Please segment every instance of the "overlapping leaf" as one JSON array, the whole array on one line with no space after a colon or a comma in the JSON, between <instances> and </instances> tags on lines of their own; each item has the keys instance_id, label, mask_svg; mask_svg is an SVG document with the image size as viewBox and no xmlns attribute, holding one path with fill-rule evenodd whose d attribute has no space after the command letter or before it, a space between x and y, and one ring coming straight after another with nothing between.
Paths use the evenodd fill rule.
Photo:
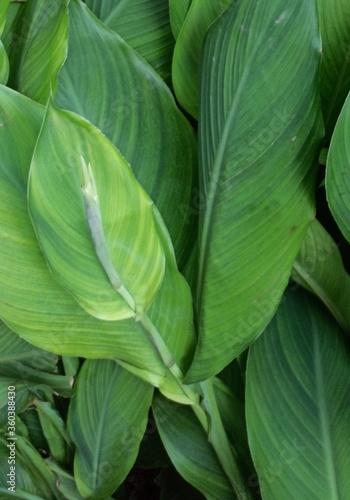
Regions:
<instances>
[{"instance_id":1,"label":"overlapping leaf","mask_svg":"<svg viewBox=\"0 0 350 500\"><path fill-rule=\"evenodd\" d=\"M156 395L153 402L152 406L158 429L164 445L175 467L182 476L209 499L223 499L232 500L235 496L229 481L211 445L208 441L206 433L190 408L176 404Z\"/></svg>"},{"instance_id":2,"label":"overlapping leaf","mask_svg":"<svg viewBox=\"0 0 350 500\"><path fill-rule=\"evenodd\" d=\"M350 277L344 268L341 255L335 242L319 222L315 219L311 224L307 232L296 260L293 265L292 278L299 284L317 296L328 308L346 332L350 333Z\"/></svg>"},{"instance_id":3,"label":"overlapping leaf","mask_svg":"<svg viewBox=\"0 0 350 500\"><path fill-rule=\"evenodd\" d=\"M76 453L74 463L74 473L81 496L102 500L113 493L124 480L135 461L140 443L145 432L149 408L151 404L153 392L153 387L120 367L117 363L107 360L90 361L86 361L79 374L75 390L70 407L68 420L69 432L76 447Z\"/></svg>"},{"instance_id":4,"label":"overlapping leaf","mask_svg":"<svg viewBox=\"0 0 350 500\"><path fill-rule=\"evenodd\" d=\"M307 498L311 500L324 500L346 498L350 490L349 470L350 466L349 448L350 444L349 424L350 412L350 356L343 334L333 318L322 307L321 303L306 292L288 292L275 317L260 339L252 346L248 361L246 406L249 441L259 480L259 487L255 476L250 479L260 489L264 499L286 499Z\"/></svg>"},{"instance_id":5,"label":"overlapping leaf","mask_svg":"<svg viewBox=\"0 0 350 500\"><path fill-rule=\"evenodd\" d=\"M350 5L348 0L317 0L317 4L322 40L322 49L323 53L320 78L320 86L324 116L326 131L326 138L329 143L337 119L347 95L350 90Z\"/></svg>"},{"instance_id":6,"label":"overlapping leaf","mask_svg":"<svg viewBox=\"0 0 350 500\"><path fill-rule=\"evenodd\" d=\"M350 242L350 93L346 100L336 125L333 135L327 159L326 178L326 192L329 205L332 213L339 227L347 240Z\"/></svg>"},{"instance_id":7,"label":"overlapping leaf","mask_svg":"<svg viewBox=\"0 0 350 500\"><path fill-rule=\"evenodd\" d=\"M8 7L10 3L10 0L0 0L0 84L6 84L8 79L9 73L9 63L7 53L1 39L2 34L5 26L6 18Z\"/></svg>"},{"instance_id":8,"label":"overlapping leaf","mask_svg":"<svg viewBox=\"0 0 350 500\"><path fill-rule=\"evenodd\" d=\"M124 1L116 0L85 0L86 5L91 9L94 14L110 28L117 33L147 61L160 75L165 81L170 81L171 63L174 44L174 40L170 25L168 0L128 0Z\"/></svg>"},{"instance_id":9,"label":"overlapping leaf","mask_svg":"<svg viewBox=\"0 0 350 500\"><path fill-rule=\"evenodd\" d=\"M54 280L40 250L27 208L27 181L30 162L44 114L42 106L5 87L0 87L1 116L0 139L2 150L0 161L0 208L2 215L0 227L1 246L0 251L0 276L2 285L0 289L0 315L13 330L32 343L51 352L68 355L97 358L115 357L131 365L140 375L155 385L171 385L176 393L177 388L155 349L140 324L131 319L114 322L98 320L85 312L67 292ZM178 364L185 369L194 342L191 303L188 287L179 273L173 258L168 260L163 286L149 312L152 321L159 322L159 328L166 327L162 333Z\"/></svg>"},{"instance_id":10,"label":"overlapping leaf","mask_svg":"<svg viewBox=\"0 0 350 500\"><path fill-rule=\"evenodd\" d=\"M170 15L170 19L173 33L176 39L180 32L184 22L188 11L191 4L192 0L169 0Z\"/></svg>"},{"instance_id":11,"label":"overlapping leaf","mask_svg":"<svg viewBox=\"0 0 350 500\"><path fill-rule=\"evenodd\" d=\"M69 7L69 41L68 58L60 73L55 103L60 107L74 111L88 119L102 131L115 145L130 163L137 178L160 210L172 238L178 262L185 263L191 249L194 235L193 224L193 212L196 213L191 203L194 170L196 166L196 140L191 127L176 107L174 100L169 90L162 80L144 60L116 34L107 28L78 0L72 0Z\"/></svg>"},{"instance_id":12,"label":"overlapping leaf","mask_svg":"<svg viewBox=\"0 0 350 500\"><path fill-rule=\"evenodd\" d=\"M188 376L189 381L203 379L219 371L250 344L263 330L273 315L287 283L293 263L315 210L314 199L315 156L318 152L322 130L318 90L318 69L320 57L320 46L315 5L305 0L299 0L287 5L281 0L254 2L239 0L232 5L209 30L203 49L200 120L202 210L201 214L199 275L197 297L199 340L196 355Z\"/></svg>"},{"instance_id":13,"label":"overlapping leaf","mask_svg":"<svg viewBox=\"0 0 350 500\"><path fill-rule=\"evenodd\" d=\"M105 136L88 122L77 115L56 109L51 104L47 111L32 161L29 180L29 207L39 241L50 268L56 278L76 299L85 310L97 318L114 320L142 315L152 302L163 280L165 269L165 256L154 219L152 202L136 180L129 165Z\"/></svg>"},{"instance_id":14,"label":"overlapping leaf","mask_svg":"<svg viewBox=\"0 0 350 500\"><path fill-rule=\"evenodd\" d=\"M68 18L67 5L70 0L60 0L48 3L44 0L35 1L29 0L26 5L21 17L21 24L19 37L20 53L17 60L16 73L14 77L15 88L24 94L45 105L50 93L55 91L57 82L57 74L66 58L68 38Z\"/></svg>"},{"instance_id":15,"label":"overlapping leaf","mask_svg":"<svg viewBox=\"0 0 350 500\"><path fill-rule=\"evenodd\" d=\"M209 27L227 8L232 2L232 0L223 0L216 2L209 0L192 0L191 4L177 39L174 52L172 71L173 84L176 95L180 103L193 117L198 118L199 98L199 85L200 75L199 68L201 49L205 33Z\"/></svg>"}]
</instances>

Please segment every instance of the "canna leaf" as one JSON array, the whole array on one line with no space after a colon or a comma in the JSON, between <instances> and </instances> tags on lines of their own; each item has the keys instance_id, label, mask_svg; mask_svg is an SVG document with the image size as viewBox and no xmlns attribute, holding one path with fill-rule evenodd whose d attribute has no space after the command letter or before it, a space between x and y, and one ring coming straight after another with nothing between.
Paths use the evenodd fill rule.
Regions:
<instances>
[{"instance_id":1,"label":"canna leaf","mask_svg":"<svg viewBox=\"0 0 350 500\"><path fill-rule=\"evenodd\" d=\"M57 354L90 358L116 358L137 372L139 376L157 386L165 387L168 394L176 397L180 389L178 384L168 370L141 324L131 319L114 322L99 320L86 313L68 293L59 285L50 272L37 241L27 208L27 183L29 166L44 115L44 107L6 87L0 86L0 121L3 125L0 129L1 156L0 161L0 208L2 215L0 223L0 273L2 285L0 289L0 316L13 330L30 343ZM149 317L157 325L177 364L185 371L193 349L194 339L191 298L188 285L177 270L173 252L170 248L169 237L164 234L164 227L161 232L162 244L168 257L163 285L149 311ZM157 228L161 221L157 219Z\"/></svg>"},{"instance_id":2,"label":"canna leaf","mask_svg":"<svg viewBox=\"0 0 350 500\"><path fill-rule=\"evenodd\" d=\"M170 80L172 54L174 45L174 40L171 29L169 17L169 9L168 0L84 0L86 4L96 16L110 28L117 33L147 61L159 74L166 81Z\"/></svg>"},{"instance_id":3,"label":"canna leaf","mask_svg":"<svg viewBox=\"0 0 350 500\"><path fill-rule=\"evenodd\" d=\"M4 30L7 14L8 8L11 0L0 0L0 84L6 84L9 76L9 63L7 53L5 48L1 39Z\"/></svg>"},{"instance_id":4,"label":"canna leaf","mask_svg":"<svg viewBox=\"0 0 350 500\"><path fill-rule=\"evenodd\" d=\"M201 201L199 276L197 291L197 306L199 338L196 354L186 380L191 382L206 378L218 372L257 338L274 314L288 281L292 266L315 211L314 200L316 165L322 132L322 123L318 93L318 72L320 49L315 5L305 0L298 0L287 6L282 0L256 2L237 0L210 29L205 40L202 61L201 105L200 110L200 145Z\"/></svg>"},{"instance_id":5,"label":"canna leaf","mask_svg":"<svg viewBox=\"0 0 350 500\"><path fill-rule=\"evenodd\" d=\"M317 5L322 42L322 49L323 55L321 64L320 85L323 111L326 131L326 141L329 143L335 125L345 100L350 89L350 3L346 0L317 0Z\"/></svg>"},{"instance_id":6,"label":"canna leaf","mask_svg":"<svg viewBox=\"0 0 350 500\"><path fill-rule=\"evenodd\" d=\"M68 18L67 5L70 0L57 0L49 4L44 0L29 0L26 4L21 17L22 24L19 36L20 54L17 61L16 74L13 81L14 87L20 92L45 105L50 94L55 92L57 84L57 73L67 57L68 31Z\"/></svg>"},{"instance_id":7,"label":"canna leaf","mask_svg":"<svg viewBox=\"0 0 350 500\"><path fill-rule=\"evenodd\" d=\"M258 476L251 476L250 484L260 490L264 499L286 499L307 498L311 500L324 500L346 498L350 487L349 473L350 459L348 451L350 444L349 426L350 408L350 361L349 352L340 328L318 300L305 291L294 292L288 291L274 318L261 337L251 347L248 361L247 376L246 410L249 441Z\"/></svg>"},{"instance_id":8,"label":"canna leaf","mask_svg":"<svg viewBox=\"0 0 350 500\"><path fill-rule=\"evenodd\" d=\"M107 28L79 0L71 0L69 7L69 39L68 58L60 72L55 103L58 107L76 112L90 121L102 131L121 152L132 167L138 180L158 207L169 230L180 267L185 263L192 248L195 233L193 225L197 211L191 202L194 179L194 171L197 167L197 146L195 136L191 127L176 107L173 97L168 88L154 70L127 44L118 35Z\"/></svg>"},{"instance_id":9,"label":"canna leaf","mask_svg":"<svg viewBox=\"0 0 350 500\"><path fill-rule=\"evenodd\" d=\"M193 0L169 0L170 14L170 18L172 30L175 38L177 39L178 37L184 22L192 1Z\"/></svg>"},{"instance_id":10,"label":"canna leaf","mask_svg":"<svg viewBox=\"0 0 350 500\"><path fill-rule=\"evenodd\" d=\"M47 111L32 161L29 180L29 207L39 242L52 272L57 280L70 292L84 309L95 317L106 320L117 320L142 315L152 302L163 280L165 269L165 256L154 219L152 202L136 180L129 166L119 152L98 130L78 115L56 109L50 104Z\"/></svg>"},{"instance_id":11,"label":"canna leaf","mask_svg":"<svg viewBox=\"0 0 350 500\"><path fill-rule=\"evenodd\" d=\"M177 39L174 52L172 70L173 83L176 96L183 108L195 118L198 119L199 96L199 87L200 69L199 69L201 50L205 34L210 26L228 7L232 2L232 0L223 0L216 2L209 0L192 0L191 4L188 11Z\"/></svg>"},{"instance_id":12,"label":"canna leaf","mask_svg":"<svg viewBox=\"0 0 350 500\"><path fill-rule=\"evenodd\" d=\"M326 193L329 206L334 217L339 227L346 239L350 242L350 219L349 215L350 209L350 148L349 144L350 130L350 93L346 100L336 125L332 138L327 159L326 176Z\"/></svg>"},{"instance_id":13,"label":"canna leaf","mask_svg":"<svg viewBox=\"0 0 350 500\"><path fill-rule=\"evenodd\" d=\"M319 222L315 219L311 224L307 232L299 253L293 266L292 275L293 280L315 295L325 304L341 326L346 332L350 333L350 277L344 268L341 256L338 248L335 242Z\"/></svg>"},{"instance_id":14,"label":"canna leaf","mask_svg":"<svg viewBox=\"0 0 350 500\"><path fill-rule=\"evenodd\" d=\"M87 360L84 364L78 376L68 415L68 427L69 433L76 447L76 453L74 463L74 474L80 494L84 497L104 500L107 496L112 494L123 481L135 462L140 444L146 428L148 413L152 401L153 387L125 370L116 363L109 360Z\"/></svg>"}]
</instances>

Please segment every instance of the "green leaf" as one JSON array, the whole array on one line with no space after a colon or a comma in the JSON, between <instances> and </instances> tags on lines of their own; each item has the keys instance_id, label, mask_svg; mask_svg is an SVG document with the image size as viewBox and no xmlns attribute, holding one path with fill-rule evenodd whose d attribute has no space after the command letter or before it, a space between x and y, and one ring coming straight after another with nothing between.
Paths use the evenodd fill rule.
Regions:
<instances>
[{"instance_id":1,"label":"green leaf","mask_svg":"<svg viewBox=\"0 0 350 500\"><path fill-rule=\"evenodd\" d=\"M261 337L252 347L249 356L247 374L247 400L246 407L249 440L263 499L287 499L306 498L312 500L334 500L347 497L350 490L350 457L348 452L350 444L349 424L350 412L350 361L349 352L340 328L318 301L306 292L287 292L275 317ZM257 477L253 476L250 483L257 485Z\"/></svg>"},{"instance_id":2,"label":"green leaf","mask_svg":"<svg viewBox=\"0 0 350 500\"><path fill-rule=\"evenodd\" d=\"M51 460L46 460L49 467L56 475L58 480L56 484L58 489L62 494L65 500L83 500L83 498L78 491L74 477L59 466L55 462Z\"/></svg>"},{"instance_id":3,"label":"green leaf","mask_svg":"<svg viewBox=\"0 0 350 500\"><path fill-rule=\"evenodd\" d=\"M176 40L178 37L184 22L192 1L193 0L169 0L170 14L170 18L172 30Z\"/></svg>"},{"instance_id":4,"label":"green leaf","mask_svg":"<svg viewBox=\"0 0 350 500\"><path fill-rule=\"evenodd\" d=\"M112 494L123 481L135 462L139 446L146 428L148 412L150 407L153 393L153 387L126 371L113 361L104 360L85 361L77 380L74 394L71 401L68 418L68 429L76 448L76 453L74 463L74 474L80 494L85 497L91 497L97 500Z\"/></svg>"},{"instance_id":5,"label":"green leaf","mask_svg":"<svg viewBox=\"0 0 350 500\"><path fill-rule=\"evenodd\" d=\"M9 74L9 63L7 54L4 46L1 40L0 41L0 83L2 84L6 84L8 80Z\"/></svg>"},{"instance_id":6,"label":"green leaf","mask_svg":"<svg viewBox=\"0 0 350 500\"><path fill-rule=\"evenodd\" d=\"M172 54L174 45L174 40L171 29L169 17L169 9L168 0L85 0L86 4L98 18L119 35L145 59L159 74L166 81L170 80Z\"/></svg>"},{"instance_id":7,"label":"green leaf","mask_svg":"<svg viewBox=\"0 0 350 500\"><path fill-rule=\"evenodd\" d=\"M72 113L56 109L50 104L47 111L32 161L28 187L30 212L40 244L54 277L68 290L85 310L95 317L106 320L116 320L143 315L154 299L164 277L165 265L165 256L154 219L152 202L136 180L131 169L119 152L102 133L86 120Z\"/></svg>"},{"instance_id":8,"label":"green leaf","mask_svg":"<svg viewBox=\"0 0 350 500\"><path fill-rule=\"evenodd\" d=\"M39 247L27 209L27 181L30 162L44 114L43 107L6 87L0 86L0 121L3 125L0 129L1 156L0 161L0 208L2 215L0 223L0 273L2 285L0 289L0 315L13 330L31 343L44 349L64 355L98 358L117 358L137 370L139 375L157 386L167 386L168 393L179 391L179 386L170 374L140 323L131 319L114 322L101 321L86 313L69 294L58 285L49 270ZM191 298L188 286L177 270L173 254L162 231L162 244L167 253L167 264L163 285L149 311L149 316L162 332L164 339L178 364L183 370L187 368L194 342Z\"/></svg>"},{"instance_id":9,"label":"green leaf","mask_svg":"<svg viewBox=\"0 0 350 500\"><path fill-rule=\"evenodd\" d=\"M232 0L223 0L215 2L211 0L192 0L192 1L176 42L173 59L172 74L174 88L177 98L186 111L191 114L194 118L198 119L199 95L199 83L200 74L199 67L201 50L204 37L209 27L227 8L232 2Z\"/></svg>"},{"instance_id":10,"label":"green leaf","mask_svg":"<svg viewBox=\"0 0 350 500\"><path fill-rule=\"evenodd\" d=\"M326 191L328 203L332 213L339 227L346 239L350 242L350 220L349 216L350 206L350 147L349 143L350 131L350 93L346 100L336 125L332 138L327 159L326 176Z\"/></svg>"},{"instance_id":11,"label":"green leaf","mask_svg":"<svg viewBox=\"0 0 350 500\"><path fill-rule=\"evenodd\" d=\"M292 275L293 280L317 296L325 304L341 326L346 332L350 333L350 277L344 268L341 255L336 243L318 221L314 220L311 224L307 232L299 253L293 266Z\"/></svg>"},{"instance_id":12,"label":"green leaf","mask_svg":"<svg viewBox=\"0 0 350 500\"><path fill-rule=\"evenodd\" d=\"M66 59L68 36L68 21L67 4L69 0L57 0L49 4L45 0L28 1L22 14L22 26L20 34L21 46L21 51L18 59L16 75L14 79L15 88L22 93L45 105L51 92L54 93L56 88L58 71Z\"/></svg>"},{"instance_id":13,"label":"green leaf","mask_svg":"<svg viewBox=\"0 0 350 500\"><path fill-rule=\"evenodd\" d=\"M235 496L229 481L209 441L205 432L190 407L176 404L156 394L152 406L158 430L164 445L177 471L191 484L209 499L232 500Z\"/></svg>"},{"instance_id":14,"label":"green leaf","mask_svg":"<svg viewBox=\"0 0 350 500\"><path fill-rule=\"evenodd\" d=\"M57 106L76 112L96 125L117 147L132 167L138 180L158 207L169 230L180 267L186 261L191 250L195 235L193 220L196 213L191 202L194 177L194 172L197 167L197 146L195 136L191 127L176 107L172 94L157 73L127 44L118 35L107 28L78 0L72 0L69 6L69 41L68 58L60 72L57 93L55 102Z\"/></svg>"},{"instance_id":15,"label":"green leaf","mask_svg":"<svg viewBox=\"0 0 350 500\"><path fill-rule=\"evenodd\" d=\"M9 7L10 4L10 0L0 0L0 36L1 36L4 30L5 24L6 23L7 11Z\"/></svg>"},{"instance_id":16,"label":"green leaf","mask_svg":"<svg viewBox=\"0 0 350 500\"><path fill-rule=\"evenodd\" d=\"M64 464L68 461L68 453L70 444L70 440L63 420L59 413L47 402L36 400L35 404L39 417L43 433L48 443L51 456L59 463Z\"/></svg>"},{"instance_id":17,"label":"green leaf","mask_svg":"<svg viewBox=\"0 0 350 500\"><path fill-rule=\"evenodd\" d=\"M329 141L338 117L344 102L350 89L350 5L348 0L317 0L317 4L322 42L322 48L323 54L321 66L320 81L320 86L323 110L326 130L326 138L328 143Z\"/></svg>"},{"instance_id":18,"label":"green leaf","mask_svg":"<svg viewBox=\"0 0 350 500\"><path fill-rule=\"evenodd\" d=\"M292 266L315 211L314 200L316 165L322 132L322 123L318 93L318 72L320 50L315 4L306 0L299 0L287 5L281 0L257 3L244 0L237 0L210 29L205 40L202 61L200 124L202 210L200 225L200 250L197 301L199 340L194 361L186 380L190 382L206 378L218 372L257 338L274 314L288 281Z\"/></svg>"}]
</instances>

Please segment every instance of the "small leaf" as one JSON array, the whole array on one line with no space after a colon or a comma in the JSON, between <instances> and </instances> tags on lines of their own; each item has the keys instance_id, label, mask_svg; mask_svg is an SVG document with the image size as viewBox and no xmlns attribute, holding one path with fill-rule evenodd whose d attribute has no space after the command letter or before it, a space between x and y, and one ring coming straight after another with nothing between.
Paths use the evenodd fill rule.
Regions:
<instances>
[{"instance_id":1,"label":"small leaf","mask_svg":"<svg viewBox=\"0 0 350 500\"><path fill-rule=\"evenodd\" d=\"M326 176L326 191L328 203L332 213L339 227L346 239L350 242L350 219L349 215L350 209L350 117L350 94L349 94L343 107L335 128L332 138L327 159Z\"/></svg>"},{"instance_id":2,"label":"small leaf","mask_svg":"<svg viewBox=\"0 0 350 500\"><path fill-rule=\"evenodd\" d=\"M347 344L339 326L317 299L301 290L295 292L288 291L274 318L263 334L252 346L248 360L246 406L249 442L257 471L262 498L293 500L297 498L320 500L347 498L350 488L350 457L348 452L350 445L349 423L350 415L350 358ZM249 483L257 485L257 476L252 476Z\"/></svg>"},{"instance_id":3,"label":"small leaf","mask_svg":"<svg viewBox=\"0 0 350 500\"><path fill-rule=\"evenodd\" d=\"M74 473L79 491L82 496L101 500L112 494L123 481L135 462L140 444L146 428L148 412L152 401L153 387L126 371L113 361L106 360L88 361L84 364L78 376L74 394L71 401L68 418L68 427L69 433L76 447L76 453L74 463Z\"/></svg>"},{"instance_id":4,"label":"small leaf","mask_svg":"<svg viewBox=\"0 0 350 500\"><path fill-rule=\"evenodd\" d=\"M345 331L350 333L350 277L346 271L343 264L341 255L335 242L319 222L315 219L311 224L307 232L298 256L294 263L291 276L294 281L299 284L318 297L328 308Z\"/></svg>"}]
</instances>

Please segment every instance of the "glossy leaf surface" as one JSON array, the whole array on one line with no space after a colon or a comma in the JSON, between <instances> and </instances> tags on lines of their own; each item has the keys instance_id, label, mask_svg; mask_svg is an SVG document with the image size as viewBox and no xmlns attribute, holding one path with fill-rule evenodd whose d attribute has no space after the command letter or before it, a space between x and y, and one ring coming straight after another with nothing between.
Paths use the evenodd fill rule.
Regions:
<instances>
[{"instance_id":1,"label":"glossy leaf surface","mask_svg":"<svg viewBox=\"0 0 350 500\"><path fill-rule=\"evenodd\" d=\"M203 379L218 372L258 337L273 316L288 280L292 265L314 213L315 156L318 152L322 130L320 107L317 91L320 50L315 4L302 0L287 5L281 0L257 3L241 0L234 3L209 30L203 48L200 119L201 171L201 198L203 208L201 212L199 274L197 296L199 339L196 355L188 376L188 381Z\"/></svg>"},{"instance_id":2,"label":"glossy leaf surface","mask_svg":"<svg viewBox=\"0 0 350 500\"><path fill-rule=\"evenodd\" d=\"M336 322L315 298L303 291L293 292L288 291L273 320L264 333L251 348L247 371L247 400L246 404L248 435L253 457L256 467L263 499L284 499L307 498L311 500L324 500L346 498L350 487L349 473L350 459L348 451L350 444L349 424L350 412L350 356L343 334ZM256 477L250 480L258 487Z\"/></svg>"},{"instance_id":3,"label":"glossy leaf surface","mask_svg":"<svg viewBox=\"0 0 350 500\"><path fill-rule=\"evenodd\" d=\"M138 449L146 427L149 408L151 404L153 392L153 387L122 368L115 362L107 360L85 361L84 365L79 374L70 407L68 421L68 429L76 448L76 453L74 463L74 473L78 488L82 496L101 500L112 494L123 481L133 465L137 455Z\"/></svg>"}]
</instances>

